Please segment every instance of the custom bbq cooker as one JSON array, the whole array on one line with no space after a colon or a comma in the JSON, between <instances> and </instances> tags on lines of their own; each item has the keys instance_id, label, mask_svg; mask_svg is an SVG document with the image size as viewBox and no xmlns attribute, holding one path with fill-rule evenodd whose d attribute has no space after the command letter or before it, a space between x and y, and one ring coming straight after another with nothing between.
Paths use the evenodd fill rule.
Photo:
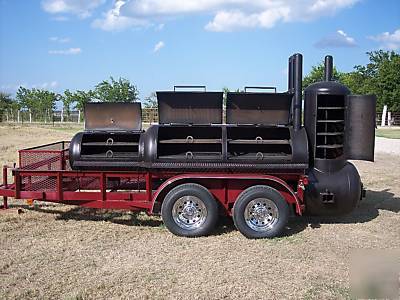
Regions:
<instances>
[{"instance_id":1,"label":"custom bbq cooker","mask_svg":"<svg viewBox=\"0 0 400 300\"><path fill-rule=\"evenodd\" d=\"M246 87L244 92L227 92L225 103L220 92L194 91L175 87L173 91L157 91L159 122L142 131L141 103L88 103L85 108L85 130L75 135L70 142L61 142L20 150L18 168L3 167L3 183L0 187L0 194L4 199L4 208L7 208L7 198L28 199L107 209L124 209L161 215L166 226L173 234L190 237L206 235L212 232L220 215L231 216L237 229L248 238L274 237L282 233L290 215L340 215L353 211L365 193L358 172L348 159L373 161L376 97L372 95L352 95L347 87L332 80L333 61L331 56L325 57L325 80L308 86L304 91L304 115L302 101L302 54L295 54L289 58L288 91L281 93L270 87ZM6 182L10 171L15 182Z\"/></svg>"}]
</instances>

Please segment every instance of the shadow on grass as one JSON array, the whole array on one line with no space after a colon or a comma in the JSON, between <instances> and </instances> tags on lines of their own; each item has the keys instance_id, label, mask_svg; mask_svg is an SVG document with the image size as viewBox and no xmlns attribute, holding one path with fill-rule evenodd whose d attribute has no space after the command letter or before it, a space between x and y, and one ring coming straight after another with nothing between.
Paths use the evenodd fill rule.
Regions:
<instances>
[{"instance_id":1,"label":"shadow on grass","mask_svg":"<svg viewBox=\"0 0 400 300\"><path fill-rule=\"evenodd\" d=\"M368 222L378 217L380 210L388 211L396 213L400 213L400 197L389 191L391 189L385 189L381 191L367 190L366 196L352 213L341 216L305 216L297 218L296 222L303 224L304 228L308 227L315 228L319 228L323 224L355 224Z\"/></svg>"},{"instance_id":2,"label":"shadow on grass","mask_svg":"<svg viewBox=\"0 0 400 300\"><path fill-rule=\"evenodd\" d=\"M341 216L312 216L292 217L281 237L288 237L299 233L308 227L317 228L324 224L352 224L369 222L379 216L379 210L384 210L396 213L400 213L400 198L390 191L390 189L386 189L381 191L368 190L365 198L353 212L347 215ZM49 205L42 205L34 207L25 206L18 206L28 210L33 210L45 213L55 214L58 220L98 221L105 222L109 222L122 225L133 226L164 227L163 223L160 217L154 216L148 216L143 213L124 211L95 209L79 207L75 207L67 211L61 209L57 209L57 206ZM222 235L236 230L231 217L221 217L215 230L212 235Z\"/></svg>"},{"instance_id":3,"label":"shadow on grass","mask_svg":"<svg viewBox=\"0 0 400 300\"><path fill-rule=\"evenodd\" d=\"M56 215L56 220L66 220L89 221L111 222L111 223L129 226L139 226L158 227L162 227L163 225L161 218L156 216L148 216L142 212L121 211L115 210L109 210L86 208L77 206L67 211L59 209L55 206L41 206L26 206L25 209Z\"/></svg>"}]
</instances>

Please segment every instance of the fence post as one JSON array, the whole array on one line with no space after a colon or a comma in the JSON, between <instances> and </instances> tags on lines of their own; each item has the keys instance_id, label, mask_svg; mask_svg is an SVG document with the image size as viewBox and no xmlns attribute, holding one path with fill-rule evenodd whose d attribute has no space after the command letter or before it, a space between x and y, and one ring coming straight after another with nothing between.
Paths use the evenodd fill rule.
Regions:
<instances>
[{"instance_id":1,"label":"fence post","mask_svg":"<svg viewBox=\"0 0 400 300\"><path fill-rule=\"evenodd\" d=\"M383 111L382 115L381 126L384 127L386 122L387 106L388 105L384 105Z\"/></svg>"}]
</instances>

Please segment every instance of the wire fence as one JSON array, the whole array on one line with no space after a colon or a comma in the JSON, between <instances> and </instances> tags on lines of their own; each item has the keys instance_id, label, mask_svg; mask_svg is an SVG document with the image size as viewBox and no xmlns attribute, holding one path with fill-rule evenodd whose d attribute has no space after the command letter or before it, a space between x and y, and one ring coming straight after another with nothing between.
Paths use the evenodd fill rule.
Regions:
<instances>
[{"instance_id":1,"label":"wire fence","mask_svg":"<svg viewBox=\"0 0 400 300\"><path fill-rule=\"evenodd\" d=\"M400 112L392 112L391 115L391 125L396 126L400 126ZM378 112L376 115L376 125L379 126L381 125L382 117L382 112ZM386 126L388 122L388 118L386 118Z\"/></svg>"},{"instance_id":2,"label":"wire fence","mask_svg":"<svg viewBox=\"0 0 400 300\"><path fill-rule=\"evenodd\" d=\"M55 111L51 114L30 113L29 111L12 111L8 110L6 113L5 111L1 117L0 115L0 121L4 122L15 123L79 123L83 122L84 115L78 111L72 111L68 114L64 112L60 111ZM156 108L144 108L142 111L142 121L145 123L154 123L158 122L158 112Z\"/></svg>"},{"instance_id":3,"label":"wire fence","mask_svg":"<svg viewBox=\"0 0 400 300\"><path fill-rule=\"evenodd\" d=\"M72 111L68 114L64 113L62 117L62 111L55 111L51 114L28 113L30 111L7 111L1 116L0 121L4 122L21 123L79 123L83 122L83 114L78 111ZM142 108L142 122L151 124L158 122L158 112L157 108ZM391 125L396 126L400 126L400 112L391 112ZM381 125L382 116L382 112L378 112L376 115L376 125L379 126Z\"/></svg>"}]
</instances>

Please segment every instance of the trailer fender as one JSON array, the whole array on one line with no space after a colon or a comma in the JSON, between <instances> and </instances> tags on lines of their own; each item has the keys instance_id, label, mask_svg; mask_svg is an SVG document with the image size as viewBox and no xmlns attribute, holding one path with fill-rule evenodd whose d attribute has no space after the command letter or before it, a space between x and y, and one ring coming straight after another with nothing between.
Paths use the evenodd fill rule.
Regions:
<instances>
[{"instance_id":1,"label":"trailer fender","mask_svg":"<svg viewBox=\"0 0 400 300\"><path fill-rule=\"evenodd\" d=\"M159 186L159 187L152 197L152 207L150 213L153 214L159 214L162 202L166 194L173 188L181 184L191 182L197 182L200 180L208 179L227 180L258 180L265 181L268 186L268 182L273 184L276 189L280 192L288 203L295 205L296 212L298 215L302 215L303 207L302 203L297 195L289 185L283 180L277 177L269 175L253 175L255 174L247 175L215 175L195 174L182 174L170 178ZM208 187L205 185L206 189Z\"/></svg>"}]
</instances>

